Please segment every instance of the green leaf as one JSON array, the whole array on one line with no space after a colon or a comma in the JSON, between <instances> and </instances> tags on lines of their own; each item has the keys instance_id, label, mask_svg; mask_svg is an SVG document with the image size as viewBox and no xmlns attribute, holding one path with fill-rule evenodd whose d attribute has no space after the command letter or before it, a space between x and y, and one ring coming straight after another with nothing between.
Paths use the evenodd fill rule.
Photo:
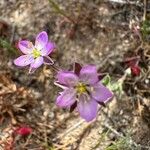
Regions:
<instances>
[{"instance_id":1,"label":"green leaf","mask_svg":"<svg viewBox=\"0 0 150 150\"><path fill-rule=\"evenodd\" d=\"M110 84L111 79L109 75L107 75L100 81L106 86Z\"/></svg>"},{"instance_id":2,"label":"green leaf","mask_svg":"<svg viewBox=\"0 0 150 150\"><path fill-rule=\"evenodd\" d=\"M118 82L112 83L110 83L108 87L111 91L116 92L116 94L122 95L123 93L123 87L122 83L121 83L117 81Z\"/></svg>"},{"instance_id":3,"label":"green leaf","mask_svg":"<svg viewBox=\"0 0 150 150\"><path fill-rule=\"evenodd\" d=\"M147 38L150 34L150 20L146 20L142 22L141 29L142 34L144 39L148 39Z\"/></svg>"}]
</instances>

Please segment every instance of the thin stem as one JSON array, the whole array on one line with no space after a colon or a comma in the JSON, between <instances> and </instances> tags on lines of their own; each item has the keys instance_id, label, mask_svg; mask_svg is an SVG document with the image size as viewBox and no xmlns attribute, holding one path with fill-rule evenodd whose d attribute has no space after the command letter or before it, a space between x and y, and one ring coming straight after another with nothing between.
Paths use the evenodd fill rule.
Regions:
<instances>
[{"instance_id":1,"label":"thin stem","mask_svg":"<svg viewBox=\"0 0 150 150\"><path fill-rule=\"evenodd\" d=\"M79 127L84 123L85 123L85 120L82 120L78 122L69 128L66 132L61 135L57 137L57 139L61 139L67 135L71 132ZM89 122L89 124L90 124L90 123Z\"/></svg>"},{"instance_id":2,"label":"thin stem","mask_svg":"<svg viewBox=\"0 0 150 150\"><path fill-rule=\"evenodd\" d=\"M55 65L54 63L52 66L51 64L52 69L57 72L61 70L61 69L56 66Z\"/></svg>"},{"instance_id":3,"label":"thin stem","mask_svg":"<svg viewBox=\"0 0 150 150\"><path fill-rule=\"evenodd\" d=\"M147 20L146 19L147 7L147 0L144 0L144 10L143 17L143 21Z\"/></svg>"},{"instance_id":4,"label":"thin stem","mask_svg":"<svg viewBox=\"0 0 150 150\"><path fill-rule=\"evenodd\" d=\"M76 24L76 21L71 18L71 17L66 14L67 13L63 11L59 6L59 5L52 0L49 0L49 2L56 11L58 13L62 15L72 22L74 24Z\"/></svg>"},{"instance_id":5,"label":"thin stem","mask_svg":"<svg viewBox=\"0 0 150 150\"><path fill-rule=\"evenodd\" d=\"M123 138L124 137L122 133L120 133L108 124L106 123L104 123L101 125L107 128L111 131L116 135L119 137Z\"/></svg>"}]
</instances>

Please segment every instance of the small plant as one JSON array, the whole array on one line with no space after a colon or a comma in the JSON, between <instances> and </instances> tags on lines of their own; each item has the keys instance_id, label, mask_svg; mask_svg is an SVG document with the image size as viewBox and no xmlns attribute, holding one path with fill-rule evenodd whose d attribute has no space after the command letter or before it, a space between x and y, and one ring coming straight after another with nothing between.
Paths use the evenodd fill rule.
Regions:
<instances>
[{"instance_id":1,"label":"small plant","mask_svg":"<svg viewBox=\"0 0 150 150\"><path fill-rule=\"evenodd\" d=\"M75 63L75 66L73 71L64 71L64 70L57 67L55 65L53 61L48 55L52 52L55 47L55 44L51 42L48 42L48 37L47 33L44 31L37 35L34 46L31 42L25 40L21 41L19 41L18 45L19 49L26 55L23 55L14 60L14 64L18 66L23 67L30 65L29 73L32 73L39 67L43 64L47 64L52 66L56 71L57 75L56 76L57 81L54 83L58 86L61 87L64 91L60 93L60 94L57 98L56 103L59 107L63 107L68 108L73 111L76 107L79 112L82 118L83 118L87 121L91 121L96 118L98 109L98 104L104 106L106 102L107 102L111 99L113 95L111 91L102 84L99 78L96 67L95 65L88 65L82 66L78 63ZM49 61L47 62L45 61L45 57Z\"/></svg>"},{"instance_id":2,"label":"small plant","mask_svg":"<svg viewBox=\"0 0 150 150\"><path fill-rule=\"evenodd\" d=\"M124 138L119 138L117 141L113 142L113 144L107 147L105 150L135 150L133 149L138 150L133 143L132 143L130 138L128 137L122 137Z\"/></svg>"},{"instance_id":3,"label":"small plant","mask_svg":"<svg viewBox=\"0 0 150 150\"><path fill-rule=\"evenodd\" d=\"M142 22L141 29L142 34L144 39L147 40L150 38L149 36L150 34L150 20L146 20Z\"/></svg>"},{"instance_id":4,"label":"small plant","mask_svg":"<svg viewBox=\"0 0 150 150\"><path fill-rule=\"evenodd\" d=\"M10 41L9 43L7 39L0 38L0 47L5 48L9 51L8 55L9 54L15 55L16 53L16 48L11 45L13 44L10 44Z\"/></svg>"}]
</instances>

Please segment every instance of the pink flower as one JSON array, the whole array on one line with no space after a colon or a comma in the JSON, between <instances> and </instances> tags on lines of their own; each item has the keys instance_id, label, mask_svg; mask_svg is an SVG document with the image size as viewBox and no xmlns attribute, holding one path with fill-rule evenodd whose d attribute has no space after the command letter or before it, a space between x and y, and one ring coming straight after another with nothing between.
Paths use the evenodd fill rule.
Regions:
<instances>
[{"instance_id":1,"label":"pink flower","mask_svg":"<svg viewBox=\"0 0 150 150\"><path fill-rule=\"evenodd\" d=\"M111 91L104 86L99 80L97 71L95 66L93 65L87 65L82 67L78 64L75 64L79 66L75 67L75 72L71 71L59 71L57 75L57 80L59 81L55 83L64 89L57 98L56 103L59 107L74 109L76 106L81 117L85 119L86 121L90 121L94 119L96 117L98 109L98 104L104 105L104 104L111 99L113 95Z\"/></svg>"},{"instance_id":2,"label":"pink flower","mask_svg":"<svg viewBox=\"0 0 150 150\"><path fill-rule=\"evenodd\" d=\"M18 128L17 128L15 132L20 135L22 136L26 136L32 133L32 128L28 127L20 127Z\"/></svg>"},{"instance_id":3,"label":"pink flower","mask_svg":"<svg viewBox=\"0 0 150 150\"><path fill-rule=\"evenodd\" d=\"M30 73L34 71L44 63L47 64L53 64L53 63L52 59L48 56L53 50L55 48L55 44L51 42L48 41L48 36L46 32L44 31L42 31L42 32L38 34L35 41L35 45L34 46L32 42L25 40L19 41L18 46L20 50L25 54L21 56L14 60L14 64L18 66L22 67L30 65L29 73L30 71Z\"/></svg>"}]
</instances>

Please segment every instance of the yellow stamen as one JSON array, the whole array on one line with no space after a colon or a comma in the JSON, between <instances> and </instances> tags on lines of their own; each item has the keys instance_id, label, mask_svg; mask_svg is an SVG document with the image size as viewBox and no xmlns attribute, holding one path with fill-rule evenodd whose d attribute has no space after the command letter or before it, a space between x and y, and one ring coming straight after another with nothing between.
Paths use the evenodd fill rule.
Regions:
<instances>
[{"instance_id":1,"label":"yellow stamen","mask_svg":"<svg viewBox=\"0 0 150 150\"><path fill-rule=\"evenodd\" d=\"M32 52L34 58L39 58L37 57L41 56L40 50L39 52L37 49L34 49Z\"/></svg>"},{"instance_id":2,"label":"yellow stamen","mask_svg":"<svg viewBox=\"0 0 150 150\"><path fill-rule=\"evenodd\" d=\"M79 83L76 88L78 93L81 94L86 92L87 91L86 87L87 86L82 83Z\"/></svg>"}]
</instances>

